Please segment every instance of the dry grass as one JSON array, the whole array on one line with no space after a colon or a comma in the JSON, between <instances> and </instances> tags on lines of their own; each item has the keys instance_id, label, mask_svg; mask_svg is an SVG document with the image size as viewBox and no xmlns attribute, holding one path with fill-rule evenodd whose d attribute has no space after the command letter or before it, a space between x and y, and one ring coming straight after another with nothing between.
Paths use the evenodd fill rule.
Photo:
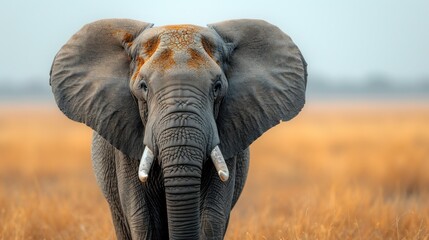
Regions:
<instances>
[{"instance_id":1,"label":"dry grass","mask_svg":"<svg viewBox=\"0 0 429 240\"><path fill-rule=\"evenodd\" d=\"M250 173L244 193L232 214L226 239L429 239L429 107L413 105L381 105L366 107L362 104L335 106L323 105L309 105L297 118L270 131L252 145L252 156ZM54 107L2 107L0 109L0 239L115 239L107 205L97 187L92 172L89 157L91 131L86 127L68 120Z\"/></svg>"}]
</instances>

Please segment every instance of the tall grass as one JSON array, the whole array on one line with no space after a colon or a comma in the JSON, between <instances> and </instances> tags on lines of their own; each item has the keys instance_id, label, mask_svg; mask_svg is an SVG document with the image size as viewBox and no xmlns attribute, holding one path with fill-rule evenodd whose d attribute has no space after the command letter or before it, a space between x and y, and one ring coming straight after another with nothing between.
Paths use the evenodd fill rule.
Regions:
<instances>
[{"instance_id":1,"label":"tall grass","mask_svg":"<svg viewBox=\"0 0 429 240\"><path fill-rule=\"evenodd\" d=\"M281 124L268 132L252 145L250 173L245 189L237 205L232 212L226 239L429 239L429 107L422 105L375 105L368 107L362 104L348 105L321 105L308 105L298 117L289 122ZM53 107L42 106L12 107L1 106L0 111L0 239L115 239L108 207L97 186L92 172L90 158L90 145L91 131L87 127L69 120Z\"/></svg>"}]
</instances>

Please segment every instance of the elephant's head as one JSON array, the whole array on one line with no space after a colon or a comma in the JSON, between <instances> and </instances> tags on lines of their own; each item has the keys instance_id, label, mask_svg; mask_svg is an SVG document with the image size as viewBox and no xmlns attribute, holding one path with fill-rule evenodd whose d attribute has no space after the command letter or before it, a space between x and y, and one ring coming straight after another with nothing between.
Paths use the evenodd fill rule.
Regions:
<instances>
[{"instance_id":1,"label":"elephant's head","mask_svg":"<svg viewBox=\"0 0 429 240\"><path fill-rule=\"evenodd\" d=\"M166 196L170 236L198 234L199 228L198 212L202 169L208 159L212 159L221 179L227 182L228 172L224 160L232 157L245 149L264 132L281 121L293 118L303 108L306 83L306 64L299 50L289 37L276 27L261 20L235 20L212 24L207 28L190 25L155 27L147 23L130 20L111 19L98 21L85 26L69 40L56 56L51 71L51 83L56 100L61 110L70 118L88 125L120 151L134 159L141 159L139 176L142 181L152 181L150 173L152 162L161 166Z\"/></svg>"}]
</instances>

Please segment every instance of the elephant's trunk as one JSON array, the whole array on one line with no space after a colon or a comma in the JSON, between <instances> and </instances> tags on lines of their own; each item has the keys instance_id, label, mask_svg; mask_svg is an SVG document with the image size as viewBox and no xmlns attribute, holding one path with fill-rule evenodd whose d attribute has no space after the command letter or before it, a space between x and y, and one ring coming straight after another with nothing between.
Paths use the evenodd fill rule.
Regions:
<instances>
[{"instance_id":1,"label":"elephant's trunk","mask_svg":"<svg viewBox=\"0 0 429 240\"><path fill-rule=\"evenodd\" d=\"M156 102L149 114L145 130L144 144L148 150L143 156L139 176L142 181L150 180L150 166L152 159L156 158L163 172L168 223L169 239L199 239L201 226L200 214L201 182L202 169L204 161L213 155L217 162L217 170L225 180L228 176L228 171L224 166L224 161L219 150L211 151L220 143L217 128L213 115L213 108L209 105L210 101L205 95L200 94L201 90L185 84L180 89L174 85L165 87L156 94Z\"/></svg>"},{"instance_id":2,"label":"elephant's trunk","mask_svg":"<svg viewBox=\"0 0 429 240\"><path fill-rule=\"evenodd\" d=\"M205 133L200 129L196 128L195 124L178 125L174 125L166 124L170 125L158 135L157 142L159 153L159 157L162 167L163 172L166 201L169 231L169 235L170 239L198 239L200 235L200 199L201 177L203 162L207 157L206 150L210 134Z\"/></svg>"},{"instance_id":3,"label":"elephant's trunk","mask_svg":"<svg viewBox=\"0 0 429 240\"><path fill-rule=\"evenodd\" d=\"M199 212L200 204L201 166L202 166L202 153L194 148L178 146L162 151L162 161L169 162L172 164L165 163L163 168L167 210L170 239L198 239L200 228L200 216Z\"/></svg>"}]
</instances>

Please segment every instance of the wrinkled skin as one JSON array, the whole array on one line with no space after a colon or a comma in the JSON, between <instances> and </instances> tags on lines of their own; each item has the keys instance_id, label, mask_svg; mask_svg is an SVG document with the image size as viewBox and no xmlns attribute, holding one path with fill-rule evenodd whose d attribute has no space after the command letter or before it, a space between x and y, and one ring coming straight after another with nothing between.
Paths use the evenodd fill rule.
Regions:
<instances>
[{"instance_id":1,"label":"wrinkled skin","mask_svg":"<svg viewBox=\"0 0 429 240\"><path fill-rule=\"evenodd\" d=\"M86 124L94 129L92 148L92 161L97 181L110 206L117 239L223 239L231 210L237 201L244 186L249 164L249 144L265 131L282 120L288 120L295 116L303 106L306 81L306 64L298 49L289 38L277 28L265 22L256 20L237 20L214 24L207 28L190 25L155 27L142 22L112 19L99 21L88 25L75 35L57 54L51 72L51 83L56 100L61 110L72 119ZM211 151L217 146L221 148L229 173L229 179L222 182L210 158ZM143 147L150 149L155 157L146 181L142 183L137 175Z\"/></svg>"},{"instance_id":2,"label":"wrinkled skin","mask_svg":"<svg viewBox=\"0 0 429 240\"><path fill-rule=\"evenodd\" d=\"M162 184L161 166L154 164L151 176L154 180L143 186L136 176L138 161L133 161L116 149L100 136L94 132L92 154L93 164L97 181L110 205L113 221L118 239L156 239L168 239L168 232L167 211L165 203L165 191ZM196 209L200 212L199 217L201 223L201 239L222 239L226 229L229 216L229 212L236 202L244 186L248 168L249 152L247 150L235 157L227 160L231 180L225 184L221 182L210 163L206 163L203 169L201 181L200 206Z\"/></svg>"}]
</instances>

